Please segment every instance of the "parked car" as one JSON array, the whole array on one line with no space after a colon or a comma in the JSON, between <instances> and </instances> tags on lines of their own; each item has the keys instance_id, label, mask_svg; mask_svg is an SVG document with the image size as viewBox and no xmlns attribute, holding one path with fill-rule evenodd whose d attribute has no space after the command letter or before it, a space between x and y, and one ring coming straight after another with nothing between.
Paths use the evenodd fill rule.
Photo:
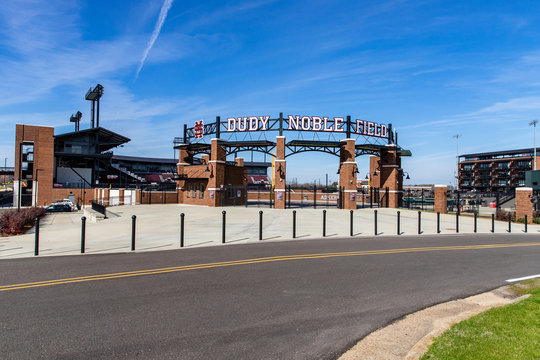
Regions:
<instances>
[{"instance_id":1,"label":"parked car","mask_svg":"<svg viewBox=\"0 0 540 360\"><path fill-rule=\"evenodd\" d=\"M53 202L51 205L69 205L71 209L70 211L76 211L77 209L76 205L70 200L68 199L64 199L62 200Z\"/></svg>"},{"instance_id":2,"label":"parked car","mask_svg":"<svg viewBox=\"0 0 540 360\"><path fill-rule=\"evenodd\" d=\"M48 212L71 212L72 210L71 206L68 204L52 204L52 205L45 207L45 211Z\"/></svg>"}]
</instances>

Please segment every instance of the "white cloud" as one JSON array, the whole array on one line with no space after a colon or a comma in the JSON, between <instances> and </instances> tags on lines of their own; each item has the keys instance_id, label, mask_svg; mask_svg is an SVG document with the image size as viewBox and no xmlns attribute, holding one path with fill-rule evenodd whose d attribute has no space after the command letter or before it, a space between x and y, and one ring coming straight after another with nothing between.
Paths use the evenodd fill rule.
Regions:
<instances>
[{"instance_id":1,"label":"white cloud","mask_svg":"<svg viewBox=\"0 0 540 360\"><path fill-rule=\"evenodd\" d=\"M135 77L137 78L145 62L148 55L159 35L166 18L169 10L172 6L173 0L165 0L161 8L159 16L152 34L146 48L145 49L142 57L139 64Z\"/></svg>"}]
</instances>

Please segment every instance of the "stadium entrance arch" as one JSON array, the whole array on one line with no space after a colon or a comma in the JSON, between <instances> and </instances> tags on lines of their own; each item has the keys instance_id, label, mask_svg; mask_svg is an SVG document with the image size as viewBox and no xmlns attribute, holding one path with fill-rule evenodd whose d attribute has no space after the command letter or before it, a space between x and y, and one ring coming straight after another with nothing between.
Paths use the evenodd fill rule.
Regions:
<instances>
[{"instance_id":1,"label":"stadium entrance arch","mask_svg":"<svg viewBox=\"0 0 540 360\"><path fill-rule=\"evenodd\" d=\"M339 158L340 207L346 209L356 209L359 201L357 194L357 182L358 166L355 160L357 156L370 155L369 175L371 188L382 189L379 200L388 207L399 207L402 200L402 187L403 171L401 167L401 156L410 156L411 152L400 147L397 142L397 132L392 128L392 124L380 124L347 116L334 116L284 115L280 113L278 118L272 118L268 115L239 117L229 117L223 120L218 115L215 122L206 123L202 120L196 121L193 127L184 126L184 136L175 140L175 147L179 152L177 187L179 203L185 203L212 206L239 205L248 203L248 194L245 186L247 176L243 158L237 157L238 153L247 152L261 152L274 158L273 174L273 203L275 208L284 209L287 205L286 186L286 163L288 157L305 152L320 152L330 154ZM235 155L235 162L227 162L228 155Z\"/></svg>"}]
</instances>

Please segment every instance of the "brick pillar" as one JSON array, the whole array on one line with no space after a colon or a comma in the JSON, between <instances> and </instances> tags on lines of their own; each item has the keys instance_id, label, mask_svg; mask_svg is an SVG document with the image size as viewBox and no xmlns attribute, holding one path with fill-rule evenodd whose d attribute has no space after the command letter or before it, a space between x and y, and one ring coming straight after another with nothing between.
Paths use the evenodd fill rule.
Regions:
<instances>
[{"instance_id":1,"label":"brick pillar","mask_svg":"<svg viewBox=\"0 0 540 360\"><path fill-rule=\"evenodd\" d=\"M242 169L242 181L240 185L242 186L242 196L240 200L237 200L237 204L241 205L245 205L247 201L247 169L244 165L244 158L240 157L239 157L235 159L235 166L243 168Z\"/></svg>"},{"instance_id":2,"label":"brick pillar","mask_svg":"<svg viewBox=\"0 0 540 360\"><path fill-rule=\"evenodd\" d=\"M119 205L124 205L124 196L125 194L124 189L119 189Z\"/></svg>"},{"instance_id":3,"label":"brick pillar","mask_svg":"<svg viewBox=\"0 0 540 360\"><path fill-rule=\"evenodd\" d=\"M355 139L345 139L340 142L342 143L340 151L340 173L339 186L344 189L343 196L343 209L352 210L356 209L356 194L357 190L356 187L357 181L356 179L357 165L355 161Z\"/></svg>"},{"instance_id":4,"label":"brick pillar","mask_svg":"<svg viewBox=\"0 0 540 360\"><path fill-rule=\"evenodd\" d=\"M276 154L274 170L273 179L274 177L275 203L275 209L285 209L286 205L286 171L285 148L285 136L276 136Z\"/></svg>"},{"instance_id":5,"label":"brick pillar","mask_svg":"<svg viewBox=\"0 0 540 360\"><path fill-rule=\"evenodd\" d=\"M209 163L210 173L208 182L209 198L208 206L215 207L225 205L223 202L223 190L222 186L225 185L226 150L221 144L225 141L215 138L211 140L211 151Z\"/></svg>"},{"instance_id":6,"label":"brick pillar","mask_svg":"<svg viewBox=\"0 0 540 360\"><path fill-rule=\"evenodd\" d=\"M435 185L434 190L434 211L437 212L443 213L447 213L447 186L445 185Z\"/></svg>"},{"instance_id":7,"label":"brick pillar","mask_svg":"<svg viewBox=\"0 0 540 360\"><path fill-rule=\"evenodd\" d=\"M533 215L533 192L532 188L528 187L523 187L519 188L516 188L516 196L515 201L516 205L516 219L524 218L526 214L528 218L528 223L532 223Z\"/></svg>"},{"instance_id":8,"label":"brick pillar","mask_svg":"<svg viewBox=\"0 0 540 360\"><path fill-rule=\"evenodd\" d=\"M401 167L401 158L396 149L391 147L389 150L383 150L380 157L378 156L370 156L370 184L372 187L380 189L380 196L381 206L386 206L387 202L389 208L396 208L399 206L402 195L402 181L403 173L400 171ZM386 199L386 188L388 188L388 199Z\"/></svg>"},{"instance_id":9,"label":"brick pillar","mask_svg":"<svg viewBox=\"0 0 540 360\"><path fill-rule=\"evenodd\" d=\"M178 197L178 203L184 203L184 195L186 183L185 180L181 179L186 173L186 167L192 165L193 161L193 157L192 153L185 149L179 148L179 161L177 164L177 174L179 178L177 181L177 188L176 186Z\"/></svg>"}]
</instances>

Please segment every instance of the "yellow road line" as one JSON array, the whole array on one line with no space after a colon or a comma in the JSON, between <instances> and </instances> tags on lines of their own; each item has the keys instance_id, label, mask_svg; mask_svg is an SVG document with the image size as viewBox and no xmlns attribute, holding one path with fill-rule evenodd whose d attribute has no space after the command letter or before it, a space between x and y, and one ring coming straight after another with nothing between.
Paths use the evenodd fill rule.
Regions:
<instances>
[{"instance_id":1,"label":"yellow road line","mask_svg":"<svg viewBox=\"0 0 540 360\"><path fill-rule=\"evenodd\" d=\"M81 282L138 276L159 274L183 271L242 265L280 261L314 259L338 257L375 255L405 253L439 251L473 250L535 246L540 246L540 242L535 243L495 244L460 246L446 246L396 249L343 252L278 256L210 263L142 270L115 273L85 276L25 283L0 286L0 291L5 291L29 288Z\"/></svg>"}]
</instances>

